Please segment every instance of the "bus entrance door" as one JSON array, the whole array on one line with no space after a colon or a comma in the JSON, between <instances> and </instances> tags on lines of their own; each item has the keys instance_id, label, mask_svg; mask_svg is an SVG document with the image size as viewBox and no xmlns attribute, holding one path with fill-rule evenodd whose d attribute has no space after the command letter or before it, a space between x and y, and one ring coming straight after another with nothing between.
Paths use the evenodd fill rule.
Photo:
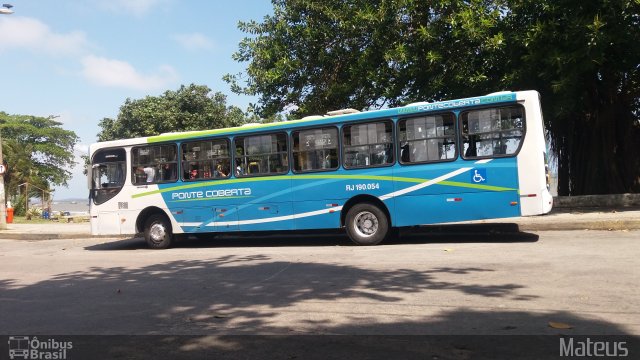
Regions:
<instances>
[{"instance_id":1,"label":"bus entrance door","mask_svg":"<svg viewBox=\"0 0 640 360\"><path fill-rule=\"evenodd\" d=\"M226 206L224 207L217 207L213 209L214 215L214 231L218 232L231 231L239 231L238 218L238 214L236 206Z\"/></svg>"}]
</instances>

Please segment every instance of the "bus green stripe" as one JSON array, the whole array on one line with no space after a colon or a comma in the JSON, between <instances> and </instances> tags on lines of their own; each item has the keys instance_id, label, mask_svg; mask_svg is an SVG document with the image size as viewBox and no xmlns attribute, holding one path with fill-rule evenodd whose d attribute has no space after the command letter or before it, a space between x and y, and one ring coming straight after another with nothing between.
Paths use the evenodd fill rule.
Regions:
<instances>
[{"instance_id":1,"label":"bus green stripe","mask_svg":"<svg viewBox=\"0 0 640 360\"><path fill-rule=\"evenodd\" d=\"M167 141L173 141L186 139L190 139L195 137L208 136L222 134L230 135L233 134L240 134L247 131L259 129L267 129L273 127L281 127L318 120L316 117L312 119L306 119L294 120L283 122L278 122L252 125L229 128L214 129L210 130L194 131L171 134L152 136L147 138L148 143L162 142ZM321 118L323 120L330 119L329 115Z\"/></svg>"},{"instance_id":2,"label":"bus green stripe","mask_svg":"<svg viewBox=\"0 0 640 360\"><path fill-rule=\"evenodd\" d=\"M493 191L499 192L506 191L516 191L516 189L510 188L502 187L487 185L467 183L451 181L443 181L436 184L437 185L443 185L448 186L468 188L475 189Z\"/></svg>"},{"instance_id":3,"label":"bus green stripe","mask_svg":"<svg viewBox=\"0 0 640 360\"><path fill-rule=\"evenodd\" d=\"M415 183L422 183L430 180L428 179L404 177L381 176L371 175L297 175L293 176L278 176L259 178L244 178L192 183L185 185L145 192L133 195L132 198L137 198L150 195L172 191L182 190L209 186L251 182L268 181L303 180L307 180L314 179L319 180L338 179L357 180L392 181ZM516 189L488 185L476 184L452 181L441 181L435 185L439 185L457 187L491 191L516 191Z\"/></svg>"}]
</instances>

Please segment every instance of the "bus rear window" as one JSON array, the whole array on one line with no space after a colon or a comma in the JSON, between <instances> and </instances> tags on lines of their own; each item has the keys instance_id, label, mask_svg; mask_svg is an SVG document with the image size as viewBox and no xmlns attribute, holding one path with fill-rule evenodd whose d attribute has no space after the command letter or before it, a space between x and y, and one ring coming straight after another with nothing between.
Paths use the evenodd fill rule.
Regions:
<instances>
[{"instance_id":1,"label":"bus rear window","mask_svg":"<svg viewBox=\"0 0 640 360\"><path fill-rule=\"evenodd\" d=\"M97 151L92 159L91 174L92 181L91 196L96 205L102 204L115 196L123 187L126 176L126 154L124 149L107 149Z\"/></svg>"},{"instance_id":2,"label":"bus rear window","mask_svg":"<svg viewBox=\"0 0 640 360\"><path fill-rule=\"evenodd\" d=\"M510 107L489 108L469 111L461 113L462 135L462 141L463 145L462 154L465 159L486 158L495 157L510 156L516 154L520 147L524 134L524 109L520 106L508 106Z\"/></svg>"}]
</instances>

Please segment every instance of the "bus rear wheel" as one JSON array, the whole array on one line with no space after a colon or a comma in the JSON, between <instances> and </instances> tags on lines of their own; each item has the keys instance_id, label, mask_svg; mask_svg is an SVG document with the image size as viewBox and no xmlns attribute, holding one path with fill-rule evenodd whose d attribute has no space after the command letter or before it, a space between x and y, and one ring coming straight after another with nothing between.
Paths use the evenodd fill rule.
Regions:
<instances>
[{"instance_id":1,"label":"bus rear wheel","mask_svg":"<svg viewBox=\"0 0 640 360\"><path fill-rule=\"evenodd\" d=\"M171 246L173 238L171 227L168 220L164 215L154 214L149 217L145 223L144 236L148 246L152 249L165 249Z\"/></svg>"},{"instance_id":2,"label":"bus rear wheel","mask_svg":"<svg viewBox=\"0 0 640 360\"><path fill-rule=\"evenodd\" d=\"M347 233L350 239L358 245L376 245L383 241L389 234L389 220L385 213L377 206L370 203L360 203L352 207L347 213L345 220Z\"/></svg>"}]
</instances>

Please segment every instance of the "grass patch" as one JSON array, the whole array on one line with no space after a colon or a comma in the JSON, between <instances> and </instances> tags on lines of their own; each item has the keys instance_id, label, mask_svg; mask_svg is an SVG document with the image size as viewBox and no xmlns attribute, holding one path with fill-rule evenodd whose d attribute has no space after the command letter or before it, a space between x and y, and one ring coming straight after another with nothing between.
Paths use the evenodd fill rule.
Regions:
<instances>
[{"instance_id":1,"label":"grass patch","mask_svg":"<svg viewBox=\"0 0 640 360\"><path fill-rule=\"evenodd\" d=\"M51 223L51 220L40 218L42 217L32 217L31 220L27 220L26 217L22 216L14 216L13 221L13 223L18 224L44 224Z\"/></svg>"}]
</instances>

